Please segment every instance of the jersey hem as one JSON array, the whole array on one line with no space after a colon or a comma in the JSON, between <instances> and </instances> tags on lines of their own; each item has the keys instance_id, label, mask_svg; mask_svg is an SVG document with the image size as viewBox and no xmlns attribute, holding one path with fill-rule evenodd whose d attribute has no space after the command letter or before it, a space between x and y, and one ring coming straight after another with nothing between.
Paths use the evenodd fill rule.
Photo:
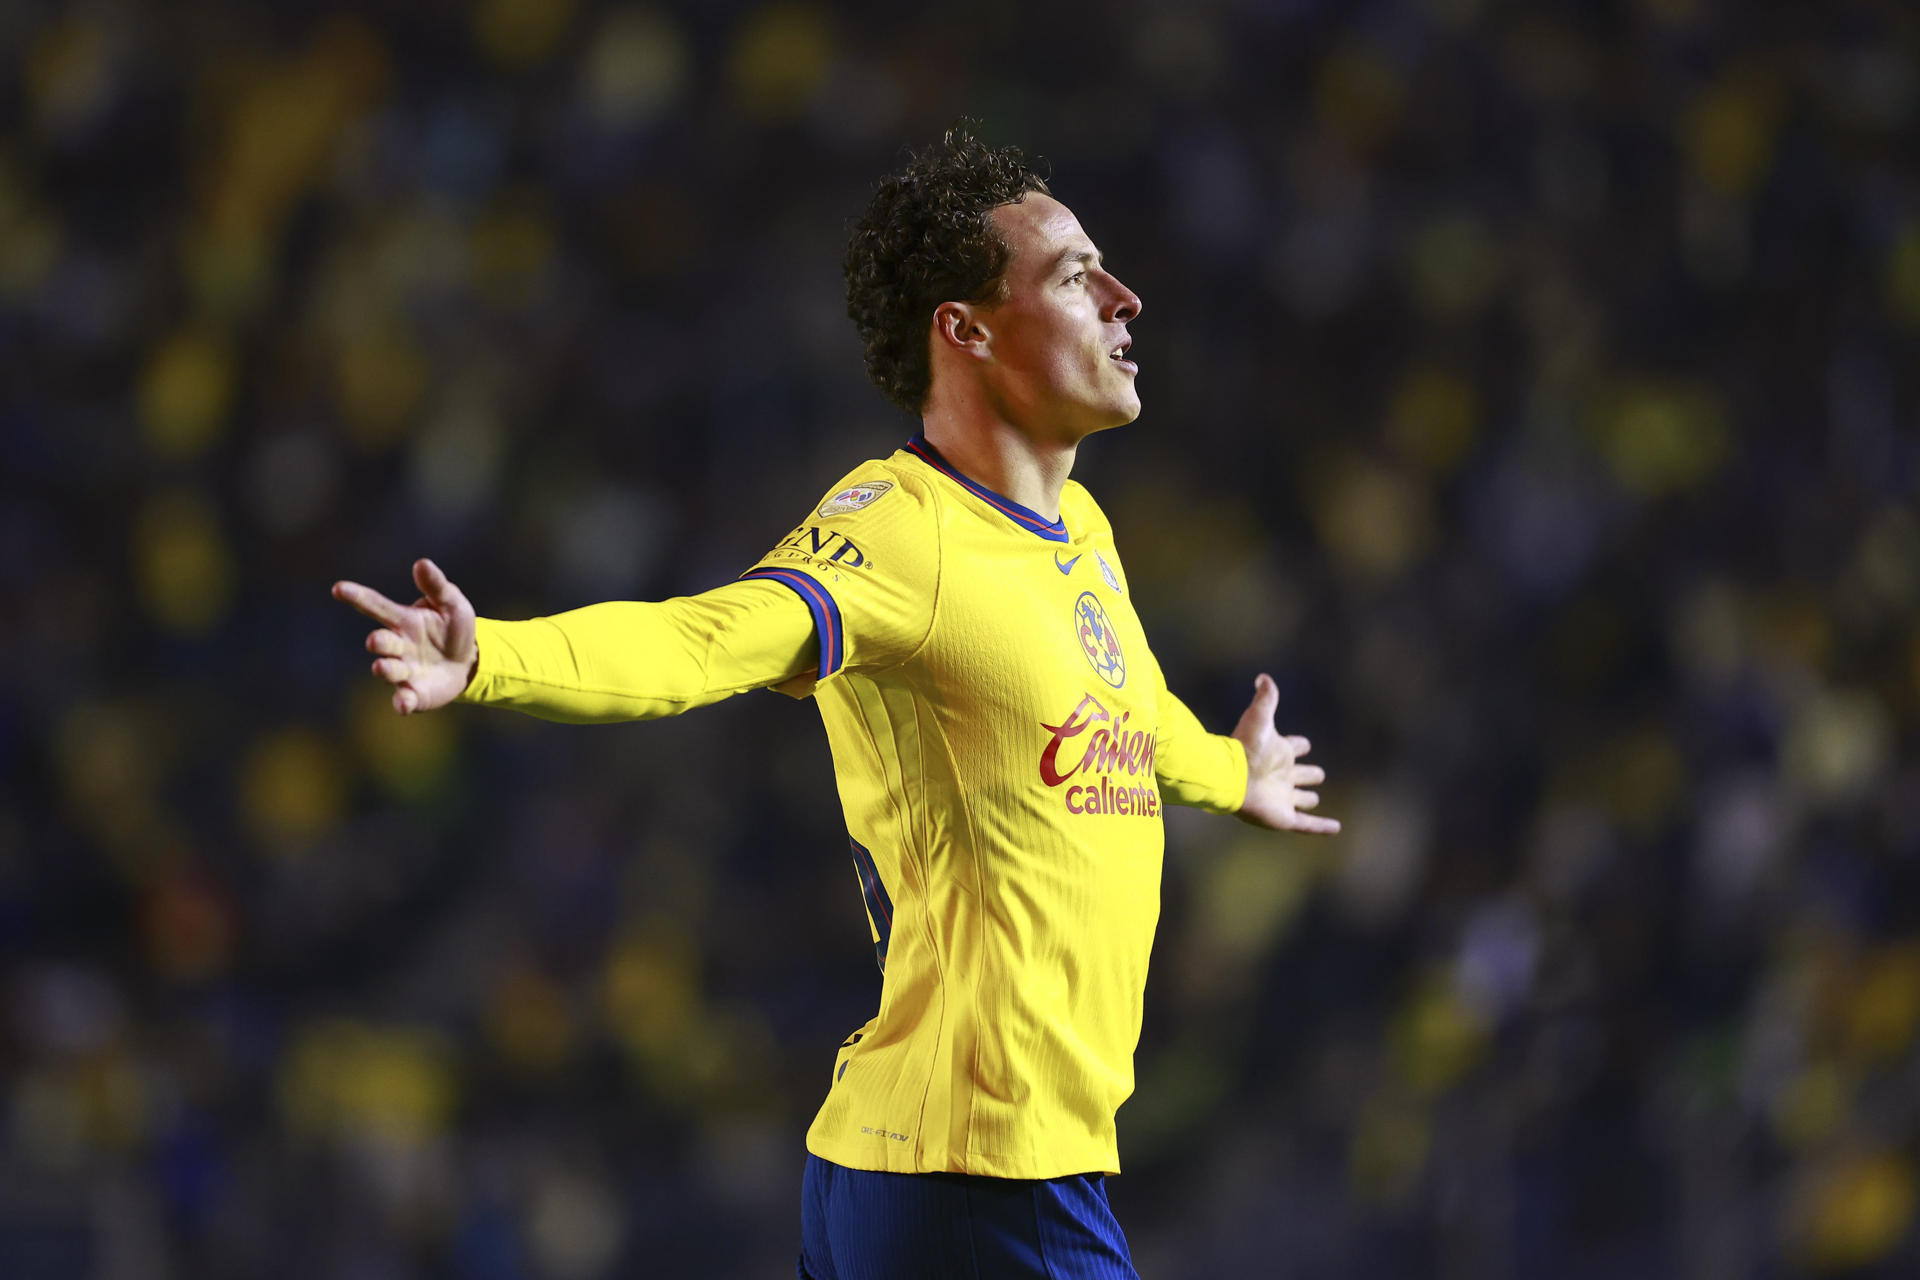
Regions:
<instances>
[{"instance_id":1,"label":"jersey hem","mask_svg":"<svg viewBox=\"0 0 1920 1280\"><path fill-rule=\"evenodd\" d=\"M1042 1180L1096 1173L1117 1176L1120 1172L1116 1153L1070 1156L1057 1160L1040 1160L972 1151L962 1157L940 1156L915 1160L909 1152L902 1152L903 1159L890 1162L872 1155L869 1147L862 1144L837 1143L809 1132L805 1145L809 1153L846 1168L868 1171L912 1174L943 1173L1025 1180Z\"/></svg>"}]
</instances>

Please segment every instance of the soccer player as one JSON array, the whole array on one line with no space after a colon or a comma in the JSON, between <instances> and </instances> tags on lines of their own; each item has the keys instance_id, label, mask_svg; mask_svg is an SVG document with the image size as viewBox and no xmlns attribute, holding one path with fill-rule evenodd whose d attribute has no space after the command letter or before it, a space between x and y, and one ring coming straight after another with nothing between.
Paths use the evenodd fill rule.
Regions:
<instances>
[{"instance_id":1,"label":"soccer player","mask_svg":"<svg viewBox=\"0 0 1920 1280\"><path fill-rule=\"evenodd\" d=\"M660 717L768 685L817 702L825 725L883 983L878 1014L842 1044L806 1147L799 1275L817 1280L1137 1276L1103 1186L1117 1164L1115 1111L1129 1094L1161 874L1164 804L1192 805L1283 831L1333 834L1340 824L1313 814L1323 771L1301 761L1308 741L1275 731L1276 685L1263 673L1232 736L1211 735L1168 689L1136 615L1111 527L1088 491L1068 478L1081 440L1139 415L1129 328L1142 303L1109 269L1074 215L1014 148L990 149L958 127L880 184L845 256L849 303L873 382L923 426L900 450L851 469L753 569L704 594L657 603L612 602L521 623L483 619L431 560L412 567L421 598L409 608L351 581L333 592L381 624L366 641L402 715L463 700L575 723Z\"/></svg>"}]
</instances>

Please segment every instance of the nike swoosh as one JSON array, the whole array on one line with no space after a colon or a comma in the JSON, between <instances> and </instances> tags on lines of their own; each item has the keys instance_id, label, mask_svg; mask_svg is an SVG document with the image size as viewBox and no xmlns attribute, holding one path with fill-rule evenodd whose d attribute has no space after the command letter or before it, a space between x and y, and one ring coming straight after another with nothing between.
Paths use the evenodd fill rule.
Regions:
<instances>
[{"instance_id":1,"label":"nike swoosh","mask_svg":"<svg viewBox=\"0 0 1920 1280\"><path fill-rule=\"evenodd\" d=\"M1059 560L1058 553L1055 553L1055 563L1060 572L1064 574L1070 574L1079 559L1083 553L1079 554L1063 563Z\"/></svg>"}]
</instances>

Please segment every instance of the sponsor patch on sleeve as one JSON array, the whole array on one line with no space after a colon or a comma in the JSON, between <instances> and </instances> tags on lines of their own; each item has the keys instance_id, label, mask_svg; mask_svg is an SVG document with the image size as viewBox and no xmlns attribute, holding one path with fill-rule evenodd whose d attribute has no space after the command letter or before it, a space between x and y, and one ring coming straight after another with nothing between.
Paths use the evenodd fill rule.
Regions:
<instances>
[{"instance_id":1,"label":"sponsor patch on sleeve","mask_svg":"<svg viewBox=\"0 0 1920 1280\"><path fill-rule=\"evenodd\" d=\"M826 518L863 509L879 499L894 487L891 481L875 480L847 487L830 496L819 508L817 513L820 518Z\"/></svg>"}]
</instances>

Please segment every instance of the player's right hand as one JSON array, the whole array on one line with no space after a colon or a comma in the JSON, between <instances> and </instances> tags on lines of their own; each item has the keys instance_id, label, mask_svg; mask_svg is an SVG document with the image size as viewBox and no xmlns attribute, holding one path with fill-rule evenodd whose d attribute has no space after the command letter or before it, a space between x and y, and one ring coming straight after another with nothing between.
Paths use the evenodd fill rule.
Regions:
<instances>
[{"instance_id":1,"label":"player's right hand","mask_svg":"<svg viewBox=\"0 0 1920 1280\"><path fill-rule=\"evenodd\" d=\"M368 635L365 648L375 655L372 673L394 687L392 705L400 715L437 708L455 700L466 688L477 665L474 609L464 595L431 560L422 558L413 564L413 579L422 596L411 606L404 606L363 585L345 580L333 583L332 594L383 626Z\"/></svg>"}]
</instances>

